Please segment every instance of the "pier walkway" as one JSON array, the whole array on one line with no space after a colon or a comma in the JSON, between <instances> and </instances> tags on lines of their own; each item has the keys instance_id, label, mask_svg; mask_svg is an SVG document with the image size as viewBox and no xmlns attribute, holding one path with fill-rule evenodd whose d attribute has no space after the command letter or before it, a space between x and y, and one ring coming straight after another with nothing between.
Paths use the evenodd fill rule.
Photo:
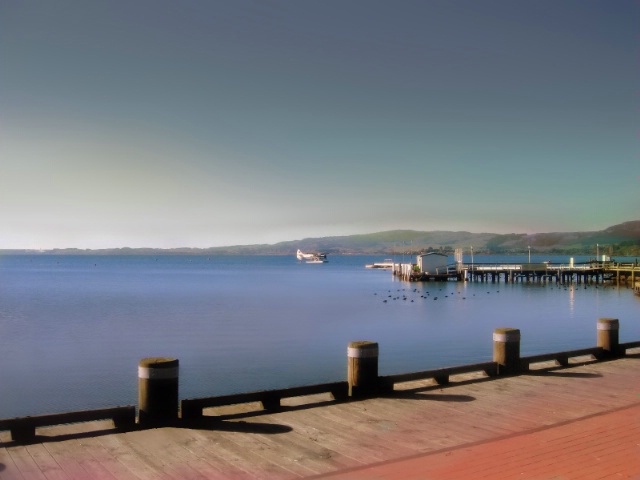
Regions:
<instances>
[{"instance_id":1,"label":"pier walkway","mask_svg":"<svg viewBox=\"0 0 640 480\"><path fill-rule=\"evenodd\" d=\"M394 391L380 397L344 402L332 401L327 394L285 400L279 412L261 410L249 404L208 409L204 413L218 416L176 426L119 433L113 431L110 422L101 421L39 429L35 442L25 446L12 442L9 432L0 432L0 479L112 479L285 479L308 478L360 479L565 479L640 478L640 348L634 348L622 359L593 362L586 358L572 358L568 367L539 364L529 372L520 375L488 378L479 373L456 375L448 386L438 385L431 379L397 384Z\"/></svg>"}]
</instances>

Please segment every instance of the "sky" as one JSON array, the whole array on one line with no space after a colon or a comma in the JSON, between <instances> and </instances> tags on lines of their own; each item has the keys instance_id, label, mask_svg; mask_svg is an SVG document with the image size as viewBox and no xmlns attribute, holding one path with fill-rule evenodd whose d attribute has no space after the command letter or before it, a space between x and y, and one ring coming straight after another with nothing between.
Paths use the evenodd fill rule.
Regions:
<instances>
[{"instance_id":1,"label":"sky","mask_svg":"<svg viewBox=\"0 0 640 480\"><path fill-rule=\"evenodd\" d=\"M24 248L201 247L272 243L306 238L369 233L398 229L515 233L594 231L639 218L640 196L640 2L633 0L179 0L0 0L0 248Z\"/></svg>"}]
</instances>

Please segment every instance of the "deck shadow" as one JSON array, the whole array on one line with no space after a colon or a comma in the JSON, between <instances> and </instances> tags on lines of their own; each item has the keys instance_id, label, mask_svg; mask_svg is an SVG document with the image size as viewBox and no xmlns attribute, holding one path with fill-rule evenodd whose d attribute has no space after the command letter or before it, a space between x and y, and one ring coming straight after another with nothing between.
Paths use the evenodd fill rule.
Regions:
<instances>
[{"instance_id":1,"label":"deck shadow","mask_svg":"<svg viewBox=\"0 0 640 480\"><path fill-rule=\"evenodd\" d=\"M156 426L149 426L149 427L138 425L126 431L112 428L108 429L103 429L81 432L76 432L51 435L36 434L31 440L18 442L14 440L0 441L0 448L4 448L21 445L28 445L59 442L99 437L121 433L147 430L155 428L180 428L206 430L214 430L232 432L262 434L276 434L287 433L293 430L291 427L285 425L269 423L248 422L242 421L234 422L226 421L220 417L205 417L201 419L187 421L179 420L160 427Z\"/></svg>"},{"instance_id":2,"label":"deck shadow","mask_svg":"<svg viewBox=\"0 0 640 480\"><path fill-rule=\"evenodd\" d=\"M257 422L235 421L227 421L218 417L205 417L195 420L182 421L178 428L201 430L220 431L241 433L264 434L281 434L293 431L292 427L286 425Z\"/></svg>"},{"instance_id":3,"label":"deck shadow","mask_svg":"<svg viewBox=\"0 0 640 480\"><path fill-rule=\"evenodd\" d=\"M122 430L111 428L109 429L104 429L81 432L68 433L55 435L46 435L36 434L30 441L18 441L12 440L4 441L0 441L0 448L4 448L21 445L29 445L47 443L60 442L69 440L90 438L99 437L126 432ZM126 431L142 430L140 428L136 427Z\"/></svg>"},{"instance_id":4,"label":"deck shadow","mask_svg":"<svg viewBox=\"0 0 640 480\"><path fill-rule=\"evenodd\" d=\"M385 395L385 398L418 400L444 402L471 402L476 400L475 397L467 395L443 394L428 393L421 391L415 391L407 390L405 391L397 391L392 394Z\"/></svg>"},{"instance_id":5,"label":"deck shadow","mask_svg":"<svg viewBox=\"0 0 640 480\"><path fill-rule=\"evenodd\" d=\"M525 373L525 375L534 376L560 377L569 378L598 378L604 376L598 373L582 372L576 372L558 371L563 370L567 367L561 367L557 369L536 370L530 371Z\"/></svg>"},{"instance_id":6,"label":"deck shadow","mask_svg":"<svg viewBox=\"0 0 640 480\"><path fill-rule=\"evenodd\" d=\"M216 415L204 415L202 419L211 419L211 421L218 421L231 420L256 417L284 412L305 410L315 408L347 402L352 400L344 399L332 399L330 400L315 401L298 405L284 405L277 408L267 409L261 409L235 413L228 413ZM190 420L181 420L185 425L192 421ZM195 422L201 421L201 419L197 419Z\"/></svg>"}]
</instances>

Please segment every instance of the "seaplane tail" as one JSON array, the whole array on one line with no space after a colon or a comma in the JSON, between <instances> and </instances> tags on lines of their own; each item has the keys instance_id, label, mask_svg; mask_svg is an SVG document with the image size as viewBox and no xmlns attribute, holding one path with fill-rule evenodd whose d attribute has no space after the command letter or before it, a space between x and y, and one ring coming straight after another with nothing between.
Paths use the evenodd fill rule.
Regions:
<instances>
[{"instance_id":1,"label":"seaplane tail","mask_svg":"<svg viewBox=\"0 0 640 480\"><path fill-rule=\"evenodd\" d=\"M297 256L298 260L309 260L314 258L314 254L310 254L304 253L299 249L297 251Z\"/></svg>"}]
</instances>

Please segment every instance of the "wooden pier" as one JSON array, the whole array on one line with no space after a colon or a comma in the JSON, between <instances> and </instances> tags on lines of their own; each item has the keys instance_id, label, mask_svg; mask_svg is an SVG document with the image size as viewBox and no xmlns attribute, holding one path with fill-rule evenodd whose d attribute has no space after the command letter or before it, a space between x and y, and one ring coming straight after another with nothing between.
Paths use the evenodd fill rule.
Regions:
<instances>
[{"instance_id":1,"label":"wooden pier","mask_svg":"<svg viewBox=\"0 0 640 480\"><path fill-rule=\"evenodd\" d=\"M43 428L34 442L27 445L10 442L8 432L0 433L0 479L68 480L245 479L293 479L326 476L344 479L427 478L433 479L472 478L550 478L581 479L606 477L635 478L640 474L640 456L636 450L640 423L640 352L636 349L620 360L594 363L577 357L566 367L554 367L552 362L522 375L494 378L489 381L480 373L459 374L445 387L428 378L398 385L391 394L349 402L333 402L326 396L295 397L282 404L280 411L262 410L252 404L208 410L205 418L187 428L180 425L115 433L106 421ZM428 470L439 467L440 473Z\"/></svg>"},{"instance_id":2,"label":"wooden pier","mask_svg":"<svg viewBox=\"0 0 640 480\"><path fill-rule=\"evenodd\" d=\"M561 284L575 283L580 284L601 284L607 282L618 285L627 285L634 286L637 279L640 279L640 265L632 263L596 262L581 264L557 264L547 262L543 263L511 263L507 264L485 263L473 263L449 265L446 269L435 272L421 272L415 269L415 264L394 264L392 271L393 275L402 280L409 281L464 281L497 283L501 281L507 283L523 282L528 283L535 282L540 283L551 282Z\"/></svg>"},{"instance_id":3,"label":"wooden pier","mask_svg":"<svg viewBox=\"0 0 640 480\"><path fill-rule=\"evenodd\" d=\"M635 478L640 476L640 457L637 446L640 429L640 342L617 343L617 319L599 319L597 347L519 358L519 349L503 348L520 340L520 332L513 329L495 329L493 362L379 377L380 390L345 399L343 384L327 384L327 388L289 389L262 396L255 394L199 401L200 414L190 420L178 419L156 428L141 426L126 431L114 430L111 423L104 420L39 428L36 437L24 444L13 441L9 432L0 432L0 480L29 479L133 479L269 479L326 478L354 479L377 478L502 478ZM513 361L517 371L501 372L500 366Z\"/></svg>"}]
</instances>

